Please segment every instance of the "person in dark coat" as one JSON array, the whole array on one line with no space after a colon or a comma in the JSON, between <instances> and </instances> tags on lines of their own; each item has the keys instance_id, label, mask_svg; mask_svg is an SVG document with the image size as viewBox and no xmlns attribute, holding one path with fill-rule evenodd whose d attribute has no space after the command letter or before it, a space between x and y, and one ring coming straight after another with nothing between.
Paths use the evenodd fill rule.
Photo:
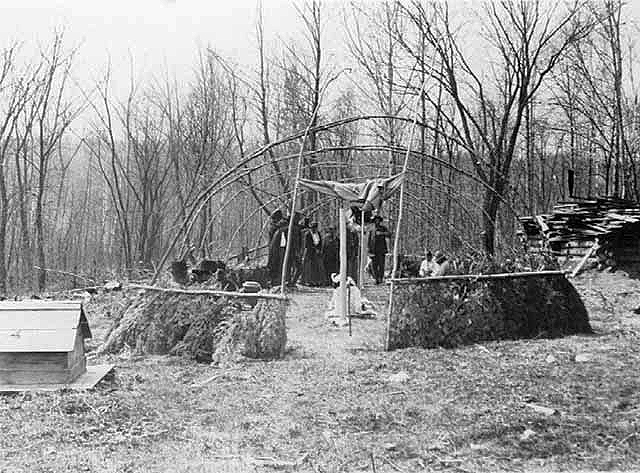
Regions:
<instances>
[{"instance_id":1,"label":"person in dark coat","mask_svg":"<svg viewBox=\"0 0 640 473\"><path fill-rule=\"evenodd\" d=\"M331 285L331 274L338 273L339 267L339 241L336 234L336 229L334 226L330 226L327 231L323 240L322 257L326 275L325 278L325 284Z\"/></svg>"},{"instance_id":2,"label":"person in dark coat","mask_svg":"<svg viewBox=\"0 0 640 473\"><path fill-rule=\"evenodd\" d=\"M300 212L295 212L292 230L292 241L293 243L290 270L288 281L289 285L296 285L303 273L303 255L305 247L305 236L309 226L309 218L305 217Z\"/></svg>"},{"instance_id":3,"label":"person in dark coat","mask_svg":"<svg viewBox=\"0 0 640 473\"><path fill-rule=\"evenodd\" d=\"M282 266L286 249L288 226L288 221L282 218L278 222L274 224L274 230L269 245L269 252L268 265L271 284L275 286L281 284Z\"/></svg>"},{"instance_id":4,"label":"person in dark coat","mask_svg":"<svg viewBox=\"0 0 640 473\"><path fill-rule=\"evenodd\" d=\"M358 284L359 276L359 248L360 232L358 227L350 225L347 228L347 276L352 278L355 283Z\"/></svg>"},{"instance_id":5,"label":"person in dark coat","mask_svg":"<svg viewBox=\"0 0 640 473\"><path fill-rule=\"evenodd\" d=\"M309 229L305 234L305 238L303 262L303 273L302 278L304 283L310 286L320 286L324 284L326 276L322 259L322 238L318 230L318 222L312 222Z\"/></svg>"},{"instance_id":6,"label":"person in dark coat","mask_svg":"<svg viewBox=\"0 0 640 473\"><path fill-rule=\"evenodd\" d=\"M368 248L370 256L372 260L372 270L377 285L384 281L385 261L385 256L388 251L387 240L391 235L387 227L383 225L383 219L379 215L373 218L375 226L369 235Z\"/></svg>"},{"instance_id":7,"label":"person in dark coat","mask_svg":"<svg viewBox=\"0 0 640 473\"><path fill-rule=\"evenodd\" d=\"M270 221L268 233L268 240L270 243L274 234L279 227L280 222L284 219L281 209L277 209L272 213L270 217Z\"/></svg>"}]
</instances>

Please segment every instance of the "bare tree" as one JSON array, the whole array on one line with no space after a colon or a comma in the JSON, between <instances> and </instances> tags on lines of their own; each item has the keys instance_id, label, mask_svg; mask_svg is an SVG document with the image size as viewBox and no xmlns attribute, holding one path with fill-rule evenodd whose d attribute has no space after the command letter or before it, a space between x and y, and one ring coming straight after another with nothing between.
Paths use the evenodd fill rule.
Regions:
<instances>
[{"instance_id":1,"label":"bare tree","mask_svg":"<svg viewBox=\"0 0 640 473\"><path fill-rule=\"evenodd\" d=\"M270 98L269 69L266 56L264 40L264 31L262 1L259 1L258 6L256 28L256 32L258 55L258 85L254 89L254 94L256 98L257 106L259 113L263 139L263 144L271 143L269 114L270 114L269 104ZM277 161L273 150L269 149L267 153L277 177L282 193L286 194L289 193L289 186L287 182L286 177Z\"/></svg>"},{"instance_id":2,"label":"bare tree","mask_svg":"<svg viewBox=\"0 0 640 473\"><path fill-rule=\"evenodd\" d=\"M45 289L46 281L44 213L45 197L48 184L51 159L72 122L83 109L83 105L68 96L71 70L75 51L65 52L63 43L64 33L56 32L50 47L41 51L41 58L44 64L42 71L42 80L39 85L36 97L37 108L34 127L37 141L36 150L36 171L37 181L34 217L35 243L37 259L40 268L38 272L37 287L41 292Z\"/></svg>"},{"instance_id":3,"label":"bare tree","mask_svg":"<svg viewBox=\"0 0 640 473\"><path fill-rule=\"evenodd\" d=\"M487 254L492 255L495 250L496 220L501 203L509 190L511 165L514 158L527 105L531 102L546 78L571 45L582 39L589 30L589 25L579 21L580 4L576 1L561 13L555 6L545 5L541 1L501 0L485 5L485 35L497 56L490 71L479 71L474 68L457 37L447 4L432 3L428 8L416 0L402 6L403 12L411 23L423 34L426 44L438 58L441 67L433 67L432 61L425 65L430 77L441 84L455 111L443 118L452 128L452 135L464 149L477 175L486 186L483 198L483 246ZM420 63L424 56L417 45L400 29L395 30L404 48Z\"/></svg>"}]
</instances>

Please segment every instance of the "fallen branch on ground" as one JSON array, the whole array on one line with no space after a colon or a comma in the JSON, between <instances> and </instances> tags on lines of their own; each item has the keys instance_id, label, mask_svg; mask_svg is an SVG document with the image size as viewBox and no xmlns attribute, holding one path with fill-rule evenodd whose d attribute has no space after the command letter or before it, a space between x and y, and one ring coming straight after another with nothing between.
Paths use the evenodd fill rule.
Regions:
<instances>
[{"instance_id":1,"label":"fallen branch on ground","mask_svg":"<svg viewBox=\"0 0 640 473\"><path fill-rule=\"evenodd\" d=\"M47 268L43 268L38 266L34 266L34 270L35 269L43 271L56 273L77 278L94 283L96 283L96 280L78 274L65 271Z\"/></svg>"},{"instance_id":2,"label":"fallen branch on ground","mask_svg":"<svg viewBox=\"0 0 640 473\"><path fill-rule=\"evenodd\" d=\"M132 289L137 289L168 293L199 296L204 295L210 295L222 297L239 298L249 298L287 300L287 298L278 294L258 293L248 293L212 290L191 290L167 288L137 284L131 284L125 287Z\"/></svg>"}]
</instances>

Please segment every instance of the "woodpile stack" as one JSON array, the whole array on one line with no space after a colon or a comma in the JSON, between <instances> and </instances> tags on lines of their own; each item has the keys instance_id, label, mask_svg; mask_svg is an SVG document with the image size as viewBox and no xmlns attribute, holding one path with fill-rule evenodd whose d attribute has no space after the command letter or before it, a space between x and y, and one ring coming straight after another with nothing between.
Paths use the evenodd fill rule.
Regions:
<instances>
[{"instance_id":1,"label":"woodpile stack","mask_svg":"<svg viewBox=\"0 0 640 473\"><path fill-rule=\"evenodd\" d=\"M393 285L393 295L389 323L388 349L396 349L414 346L429 348L441 347L450 348L485 341L541 337L556 337L580 333L592 333L587 312L576 290L562 273L520 276L502 275L488 275L475 278L465 277L434 278L400 282Z\"/></svg>"},{"instance_id":2,"label":"woodpile stack","mask_svg":"<svg viewBox=\"0 0 640 473\"><path fill-rule=\"evenodd\" d=\"M596 242L612 247L619 257L626 262L630 257L636 262L640 262L640 241L638 237L640 228L640 203L614 198L599 198L588 200L582 200L571 202L562 202L553 207L552 213L518 218L526 235L530 251L547 247L555 256L583 257Z\"/></svg>"}]
</instances>

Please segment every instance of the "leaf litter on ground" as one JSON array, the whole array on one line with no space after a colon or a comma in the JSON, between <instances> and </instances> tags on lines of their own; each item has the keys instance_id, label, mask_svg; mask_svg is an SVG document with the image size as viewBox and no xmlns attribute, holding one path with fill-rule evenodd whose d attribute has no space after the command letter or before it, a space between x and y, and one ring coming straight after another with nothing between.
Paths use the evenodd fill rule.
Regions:
<instances>
[{"instance_id":1,"label":"leaf litter on ground","mask_svg":"<svg viewBox=\"0 0 640 473\"><path fill-rule=\"evenodd\" d=\"M213 367L176 357L99 355L94 362L114 361L117 365L114 378L87 392L27 393L0 397L0 471L146 471L320 471L370 471L373 457L378 471L579 471L607 470L632 471L640 469L640 381L638 377L640 319L632 310L640 306L640 282L617 274L584 273L575 283L588 307L596 335L551 339L495 342L452 349L408 349L387 353L379 350L384 332L384 318L353 321L353 335L329 327L322 318L328 291L307 291L297 294L287 319L290 346L294 346L281 361L260 362L241 360L230 367ZM97 339L104 335L121 301L91 301L87 311ZM380 287L367 294L384 313L385 290ZM590 354L589 362L575 362L579 354ZM401 383L388 381L402 372Z\"/></svg>"}]
</instances>

